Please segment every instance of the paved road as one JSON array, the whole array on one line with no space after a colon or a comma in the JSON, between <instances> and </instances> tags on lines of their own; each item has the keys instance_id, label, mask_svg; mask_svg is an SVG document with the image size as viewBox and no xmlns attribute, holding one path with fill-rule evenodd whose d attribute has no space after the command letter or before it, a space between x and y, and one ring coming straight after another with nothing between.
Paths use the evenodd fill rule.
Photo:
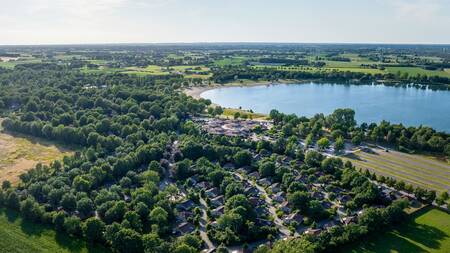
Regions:
<instances>
[{"instance_id":1,"label":"paved road","mask_svg":"<svg viewBox=\"0 0 450 253\"><path fill-rule=\"evenodd\" d=\"M267 193L264 188L249 180L244 178L241 174L235 172L233 173L237 176L242 180L245 180L253 186L257 188L264 197L264 199L267 204L269 208L270 215L274 218L274 222L277 227L279 231L282 235L281 238L289 237L291 234L290 230L283 224L282 220L278 217L276 213L276 209L273 205L273 201L272 200Z\"/></svg>"}]
</instances>

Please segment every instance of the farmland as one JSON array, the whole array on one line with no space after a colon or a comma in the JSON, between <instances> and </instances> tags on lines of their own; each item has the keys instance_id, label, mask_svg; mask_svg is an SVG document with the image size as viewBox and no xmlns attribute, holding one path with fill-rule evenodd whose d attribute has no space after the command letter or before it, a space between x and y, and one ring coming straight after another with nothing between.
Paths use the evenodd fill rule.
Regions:
<instances>
[{"instance_id":1,"label":"farmland","mask_svg":"<svg viewBox=\"0 0 450 253\"><path fill-rule=\"evenodd\" d=\"M44 141L37 138L30 138L19 135L14 136L7 133L3 133L0 128L0 181L7 180L14 184L18 182L20 174L21 174L34 167L38 163L48 164L53 161L61 158L65 155L71 154L72 153L68 150L53 144L48 141Z\"/></svg>"},{"instance_id":2,"label":"farmland","mask_svg":"<svg viewBox=\"0 0 450 253\"><path fill-rule=\"evenodd\" d=\"M447 253L450 248L450 214L436 209L423 209L412 215L411 220L397 228L385 233L371 236L368 240L364 240L360 243L349 245L343 248L340 252L364 253L399 252L403 252L414 253L419 252L442 253Z\"/></svg>"},{"instance_id":3,"label":"farmland","mask_svg":"<svg viewBox=\"0 0 450 253\"><path fill-rule=\"evenodd\" d=\"M450 191L450 165L446 162L434 158L420 155L412 155L394 151L386 152L378 148L374 148L369 151L360 150L346 156L353 164L360 168L367 169L381 175L386 176L393 177L414 185L439 191Z\"/></svg>"},{"instance_id":4,"label":"farmland","mask_svg":"<svg viewBox=\"0 0 450 253\"><path fill-rule=\"evenodd\" d=\"M53 229L44 225L30 222L22 219L19 214L13 211L5 209L0 209L0 252L19 253L23 253L34 252L38 253L43 252L57 252L62 253L66 252L91 253L95 253L110 252L102 247L88 245L84 240L70 237L62 233L58 233Z\"/></svg>"}]
</instances>

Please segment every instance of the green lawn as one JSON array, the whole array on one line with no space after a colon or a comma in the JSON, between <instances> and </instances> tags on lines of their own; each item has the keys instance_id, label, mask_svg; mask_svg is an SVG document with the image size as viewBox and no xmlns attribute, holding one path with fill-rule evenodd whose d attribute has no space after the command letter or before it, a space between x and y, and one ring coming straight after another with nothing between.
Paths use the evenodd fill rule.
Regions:
<instances>
[{"instance_id":1,"label":"green lawn","mask_svg":"<svg viewBox=\"0 0 450 253\"><path fill-rule=\"evenodd\" d=\"M411 221L389 232L373 235L366 240L362 240L356 244L351 244L344 247L338 252L345 253L349 252L356 253L423 253L427 252L434 253L450 253L450 214L436 209L425 208L412 215Z\"/></svg>"},{"instance_id":2,"label":"green lawn","mask_svg":"<svg viewBox=\"0 0 450 253\"><path fill-rule=\"evenodd\" d=\"M66 252L87 253L98 253L111 252L100 246L89 246L84 240L72 238L62 233L58 233L50 227L45 225L32 223L21 219L16 212L4 209L0 209L0 252L17 253L39 253L43 252L60 253Z\"/></svg>"}]
</instances>

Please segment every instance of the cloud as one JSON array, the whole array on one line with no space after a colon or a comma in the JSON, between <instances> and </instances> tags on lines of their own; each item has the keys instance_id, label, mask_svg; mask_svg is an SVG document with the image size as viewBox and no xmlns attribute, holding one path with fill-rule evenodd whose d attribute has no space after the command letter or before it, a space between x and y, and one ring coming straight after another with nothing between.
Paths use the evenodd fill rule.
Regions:
<instances>
[{"instance_id":1,"label":"cloud","mask_svg":"<svg viewBox=\"0 0 450 253\"><path fill-rule=\"evenodd\" d=\"M429 21L434 19L438 14L443 7L443 0L388 0L387 3L393 7L395 11L399 18L418 19L422 21Z\"/></svg>"}]
</instances>

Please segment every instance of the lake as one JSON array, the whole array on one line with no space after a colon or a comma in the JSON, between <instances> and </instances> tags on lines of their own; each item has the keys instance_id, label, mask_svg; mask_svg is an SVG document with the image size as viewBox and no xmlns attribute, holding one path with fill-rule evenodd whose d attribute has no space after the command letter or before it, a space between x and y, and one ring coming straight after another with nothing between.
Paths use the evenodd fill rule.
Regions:
<instances>
[{"instance_id":1,"label":"lake","mask_svg":"<svg viewBox=\"0 0 450 253\"><path fill-rule=\"evenodd\" d=\"M358 123L366 122L371 123L378 123L382 120L386 120L392 123L401 123L406 126L414 126L425 125L430 126L438 130L450 133L450 92L419 89L412 87L395 87L380 85L355 85L307 83L303 84L280 84L264 86L242 87L226 87L209 90L202 93L200 96L224 107L251 109L255 112L264 113L269 113L272 108L284 113L310 117L318 113L331 114L336 108L351 108L355 110Z\"/></svg>"}]
</instances>

